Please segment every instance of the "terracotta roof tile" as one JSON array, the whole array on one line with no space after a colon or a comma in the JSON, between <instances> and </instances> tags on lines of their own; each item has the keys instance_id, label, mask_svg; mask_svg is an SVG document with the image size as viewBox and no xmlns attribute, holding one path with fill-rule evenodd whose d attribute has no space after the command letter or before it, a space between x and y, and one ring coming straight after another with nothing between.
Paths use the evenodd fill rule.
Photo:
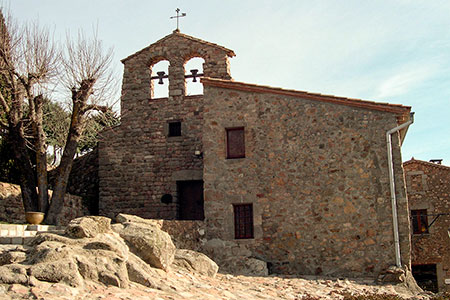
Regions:
<instances>
[{"instance_id":1,"label":"terracotta roof tile","mask_svg":"<svg viewBox=\"0 0 450 300\"><path fill-rule=\"evenodd\" d=\"M318 93L312 93L304 91L291 90L267 86L246 83L229 80L203 77L201 81L204 85L254 92L278 94L302 98L304 99L313 100L363 108L394 113L399 117L400 124L409 119L409 115L411 108L410 106L405 106L398 104L383 103L366 100L334 96L335 95L325 95Z\"/></svg>"},{"instance_id":2,"label":"terracotta roof tile","mask_svg":"<svg viewBox=\"0 0 450 300\"><path fill-rule=\"evenodd\" d=\"M431 167L442 169L445 170L450 171L450 166L443 165L429 162L420 160L417 160L413 158L412 159L407 161L402 164L405 166L415 164L424 165L422 166Z\"/></svg>"}]
</instances>

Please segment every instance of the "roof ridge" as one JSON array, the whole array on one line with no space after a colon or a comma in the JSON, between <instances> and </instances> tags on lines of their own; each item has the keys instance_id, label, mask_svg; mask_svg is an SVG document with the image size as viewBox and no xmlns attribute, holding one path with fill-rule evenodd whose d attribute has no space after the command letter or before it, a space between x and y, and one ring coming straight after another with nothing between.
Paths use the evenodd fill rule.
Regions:
<instances>
[{"instance_id":1,"label":"roof ridge","mask_svg":"<svg viewBox=\"0 0 450 300\"><path fill-rule=\"evenodd\" d=\"M162 42L174 36L180 36L184 38L204 44L221 49L222 50L227 53L230 57L234 57L235 55L234 51L225 47L221 46L217 44L200 39L180 32L175 30L171 33L144 48L132 54L121 60L122 64L123 63L129 59L136 56L152 47L157 44Z\"/></svg>"},{"instance_id":2,"label":"roof ridge","mask_svg":"<svg viewBox=\"0 0 450 300\"><path fill-rule=\"evenodd\" d=\"M418 160L413 158L405 162L403 162L403 165L407 165L415 163L424 165L432 167L443 168L441 169L446 169L450 170L450 166L448 166L440 164L433 163L421 160Z\"/></svg>"}]
</instances>

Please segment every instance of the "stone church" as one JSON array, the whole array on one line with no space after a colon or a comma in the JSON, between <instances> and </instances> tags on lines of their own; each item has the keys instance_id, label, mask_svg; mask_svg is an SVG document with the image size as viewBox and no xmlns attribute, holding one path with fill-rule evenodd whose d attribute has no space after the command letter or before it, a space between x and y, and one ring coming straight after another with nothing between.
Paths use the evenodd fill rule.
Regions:
<instances>
[{"instance_id":1,"label":"stone church","mask_svg":"<svg viewBox=\"0 0 450 300\"><path fill-rule=\"evenodd\" d=\"M347 276L374 276L391 265L410 266L410 242L408 208L400 148L410 122L410 107L271 87L234 81L230 75L229 60L236 54L230 49L176 31L122 60L124 67L121 106L121 125L106 131L99 146L100 214L113 217L118 213L134 214L147 218L203 221L206 229L206 239L230 243L248 255L267 262L274 272ZM186 81L201 80L204 95L186 96ZM204 60L202 72L185 70L185 63L196 56ZM156 98L153 92L158 81L168 85L168 97ZM152 76L152 67L160 61L169 61L168 74L160 72ZM387 136L393 139L387 144Z\"/></svg>"}]
</instances>

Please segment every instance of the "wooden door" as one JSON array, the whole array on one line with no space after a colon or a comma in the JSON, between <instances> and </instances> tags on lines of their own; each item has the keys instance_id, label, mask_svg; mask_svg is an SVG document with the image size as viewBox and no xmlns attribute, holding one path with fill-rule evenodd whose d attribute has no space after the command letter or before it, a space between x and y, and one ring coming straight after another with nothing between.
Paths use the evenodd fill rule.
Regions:
<instances>
[{"instance_id":1,"label":"wooden door","mask_svg":"<svg viewBox=\"0 0 450 300\"><path fill-rule=\"evenodd\" d=\"M179 211L178 218L181 220L204 220L204 210L203 187L203 181L199 181L178 181L177 184Z\"/></svg>"}]
</instances>

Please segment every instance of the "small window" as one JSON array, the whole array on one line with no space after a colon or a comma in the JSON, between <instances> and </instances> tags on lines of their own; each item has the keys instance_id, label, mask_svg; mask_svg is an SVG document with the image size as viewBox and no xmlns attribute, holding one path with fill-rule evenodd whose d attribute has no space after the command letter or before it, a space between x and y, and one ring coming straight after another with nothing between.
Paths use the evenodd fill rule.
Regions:
<instances>
[{"instance_id":1,"label":"small window","mask_svg":"<svg viewBox=\"0 0 450 300\"><path fill-rule=\"evenodd\" d=\"M171 122L169 123L168 136L170 137L181 136L181 122Z\"/></svg>"},{"instance_id":2,"label":"small window","mask_svg":"<svg viewBox=\"0 0 450 300\"><path fill-rule=\"evenodd\" d=\"M420 234L429 233L428 230L427 210L425 209L421 209L423 210L412 210L411 213L413 232L413 234Z\"/></svg>"},{"instance_id":3,"label":"small window","mask_svg":"<svg viewBox=\"0 0 450 300\"><path fill-rule=\"evenodd\" d=\"M250 239L254 237L253 228L253 213L252 204L234 204L234 215L235 235L235 239Z\"/></svg>"},{"instance_id":4,"label":"small window","mask_svg":"<svg viewBox=\"0 0 450 300\"><path fill-rule=\"evenodd\" d=\"M226 129L227 139L227 158L229 159L240 158L245 158L245 140L244 127L241 127L237 128L228 128Z\"/></svg>"}]
</instances>

